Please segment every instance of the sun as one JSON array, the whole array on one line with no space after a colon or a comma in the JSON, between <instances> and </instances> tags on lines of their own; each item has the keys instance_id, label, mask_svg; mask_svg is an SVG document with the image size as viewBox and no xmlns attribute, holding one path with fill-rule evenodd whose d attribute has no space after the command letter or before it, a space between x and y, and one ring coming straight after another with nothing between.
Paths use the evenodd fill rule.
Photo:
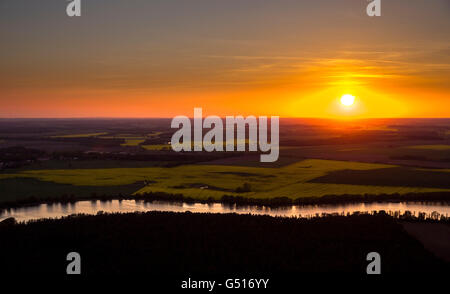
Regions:
<instances>
[{"instance_id":1,"label":"sun","mask_svg":"<svg viewBox=\"0 0 450 294\"><path fill-rule=\"evenodd\" d=\"M348 94L344 94L344 96L343 94L340 100L342 104L346 106L350 106L354 104L355 98L353 95Z\"/></svg>"}]
</instances>

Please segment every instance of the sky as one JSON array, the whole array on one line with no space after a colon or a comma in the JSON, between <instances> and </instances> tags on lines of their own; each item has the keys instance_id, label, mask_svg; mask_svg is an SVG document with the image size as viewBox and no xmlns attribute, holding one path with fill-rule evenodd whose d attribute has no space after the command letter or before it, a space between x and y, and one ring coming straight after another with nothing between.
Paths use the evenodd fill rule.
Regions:
<instances>
[{"instance_id":1,"label":"sky","mask_svg":"<svg viewBox=\"0 0 450 294\"><path fill-rule=\"evenodd\" d=\"M381 17L369 17L366 13L367 0L177 0L81 0L82 16L69 18L66 13L67 0L0 0L0 117L173 117L177 115L192 116L194 107L202 107L204 115L278 115L284 117L364 118L377 117L450 117L450 0L381 0ZM356 96L355 103L349 107L342 106L339 99L344 93Z\"/></svg>"}]
</instances>

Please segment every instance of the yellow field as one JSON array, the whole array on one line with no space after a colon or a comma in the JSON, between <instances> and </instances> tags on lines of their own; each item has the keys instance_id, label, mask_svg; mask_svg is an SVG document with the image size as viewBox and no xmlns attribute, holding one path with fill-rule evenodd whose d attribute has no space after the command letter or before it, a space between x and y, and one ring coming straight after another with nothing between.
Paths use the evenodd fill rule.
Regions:
<instances>
[{"instance_id":1,"label":"yellow field","mask_svg":"<svg viewBox=\"0 0 450 294\"><path fill-rule=\"evenodd\" d=\"M425 188L415 187L402 187L372 186L322 183L308 183L309 180L325 175L329 172L347 169L356 170L366 170L395 167L391 165L363 163L343 161L320 160L308 159L285 167L275 168L211 165L187 165L170 168L160 167L136 168L85 169L63 170L40 170L24 171L14 174L1 174L0 178L23 177L30 177L45 181L67 184L90 186L101 186L124 185L146 180L153 182L134 193L155 192L180 193L198 199L204 199L211 197L218 199L224 195L239 195L247 197L265 198L285 196L293 198L309 196L322 196L328 194L363 194L400 193L442 191L448 191L444 189ZM252 192L240 193L235 193L236 188L241 187L245 183L250 183Z\"/></svg>"},{"instance_id":2,"label":"yellow field","mask_svg":"<svg viewBox=\"0 0 450 294\"><path fill-rule=\"evenodd\" d=\"M450 145L416 145L414 146L408 146L408 148L417 149L437 150L450 150Z\"/></svg>"},{"instance_id":3,"label":"yellow field","mask_svg":"<svg viewBox=\"0 0 450 294\"><path fill-rule=\"evenodd\" d=\"M151 138L158 137L163 132L153 132L155 133L151 133L144 136L137 136L133 134L122 134L110 136L103 136L100 138L107 139L124 139L125 143L121 144L121 146L137 146L145 142L146 138ZM160 150L160 148L156 147L154 147L156 149L151 149L152 147L146 148L146 146L161 146L159 145L148 145L144 146L141 146L149 150Z\"/></svg>"},{"instance_id":4,"label":"yellow field","mask_svg":"<svg viewBox=\"0 0 450 294\"><path fill-rule=\"evenodd\" d=\"M166 144L161 144L157 145L142 145L140 146L147 150L156 150L156 151L160 150L171 149L171 146Z\"/></svg>"},{"instance_id":5,"label":"yellow field","mask_svg":"<svg viewBox=\"0 0 450 294\"><path fill-rule=\"evenodd\" d=\"M96 133L78 134L65 135L59 136L52 136L52 138L78 138L93 137L102 136L108 134L104 132L101 133Z\"/></svg>"},{"instance_id":6,"label":"yellow field","mask_svg":"<svg viewBox=\"0 0 450 294\"><path fill-rule=\"evenodd\" d=\"M121 144L121 146L137 146L142 143L146 141L143 139L126 139L124 144Z\"/></svg>"}]
</instances>

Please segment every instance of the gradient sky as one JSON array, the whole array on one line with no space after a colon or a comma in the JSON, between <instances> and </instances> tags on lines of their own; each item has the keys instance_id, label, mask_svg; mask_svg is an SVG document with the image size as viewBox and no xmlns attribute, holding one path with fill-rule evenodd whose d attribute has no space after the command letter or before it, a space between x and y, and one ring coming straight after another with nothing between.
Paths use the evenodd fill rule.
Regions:
<instances>
[{"instance_id":1,"label":"gradient sky","mask_svg":"<svg viewBox=\"0 0 450 294\"><path fill-rule=\"evenodd\" d=\"M151 0L82 0L82 17L69 18L65 12L66 0L0 0L0 117L170 117L181 114L192 115L194 107L202 107L205 115L276 115L292 117L450 117L450 0L382 0L382 17L366 16L367 0L318 0L312 1L290 0ZM340 105L339 97L347 92L357 97L355 105L347 109Z\"/></svg>"}]
</instances>

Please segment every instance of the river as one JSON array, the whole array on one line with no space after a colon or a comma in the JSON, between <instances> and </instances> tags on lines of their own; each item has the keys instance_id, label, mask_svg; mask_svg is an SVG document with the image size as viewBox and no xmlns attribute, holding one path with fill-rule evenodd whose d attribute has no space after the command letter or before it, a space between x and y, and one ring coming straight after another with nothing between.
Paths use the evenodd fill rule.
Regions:
<instances>
[{"instance_id":1,"label":"river","mask_svg":"<svg viewBox=\"0 0 450 294\"><path fill-rule=\"evenodd\" d=\"M118 213L154 211L177 212L184 212L188 211L198 213L233 213L291 217L295 216L300 217L310 217L325 214L330 214L334 213L343 214L358 212L371 212L384 210L392 213L397 212L402 213L409 211L416 216L420 213L425 213L429 218L433 212L441 215L450 216L450 205L438 203L409 202L385 203L358 203L338 205L320 205L294 206L278 208L251 206L233 206L217 203L205 204L199 203L191 204L185 203L161 202L159 201L149 202L130 200L113 200L111 201L79 201L74 203L62 204L42 204L37 206L33 206L10 209L0 211L0 221L7 218L12 217L21 222L45 218L58 218L74 214L87 214L94 215L101 211L108 213Z\"/></svg>"}]
</instances>

